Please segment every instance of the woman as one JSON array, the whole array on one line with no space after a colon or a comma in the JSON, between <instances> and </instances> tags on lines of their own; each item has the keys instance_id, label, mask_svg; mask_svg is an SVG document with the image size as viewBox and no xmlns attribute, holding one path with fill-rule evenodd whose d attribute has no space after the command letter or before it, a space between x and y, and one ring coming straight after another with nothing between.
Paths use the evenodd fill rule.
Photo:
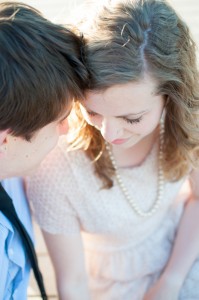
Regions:
<instances>
[{"instance_id":1,"label":"woman","mask_svg":"<svg viewBox=\"0 0 199 300\"><path fill-rule=\"evenodd\" d=\"M129 300L138 300L199 299L198 281L199 277L199 244L197 235L199 208L198 138L199 134L198 119L199 101L198 74L195 55L195 47L186 25L165 1L158 0L124 1L111 1L100 9L88 27L84 26L85 45L84 50L84 60L90 72L90 78L84 101L76 106L76 128L69 143L63 137L56 150L51 153L43 165L29 182L29 196L33 204L37 220L41 227L55 268L60 299ZM190 178L191 187L187 186Z\"/></svg>"}]
</instances>

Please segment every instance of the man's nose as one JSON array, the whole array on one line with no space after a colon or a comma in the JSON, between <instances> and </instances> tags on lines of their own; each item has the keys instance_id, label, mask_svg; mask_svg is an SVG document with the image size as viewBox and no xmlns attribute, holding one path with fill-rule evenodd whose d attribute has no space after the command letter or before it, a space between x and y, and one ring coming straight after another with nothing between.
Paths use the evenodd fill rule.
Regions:
<instances>
[{"instance_id":1,"label":"man's nose","mask_svg":"<svg viewBox=\"0 0 199 300\"><path fill-rule=\"evenodd\" d=\"M69 128L68 121L66 118L64 121L63 120L59 126L59 134L62 135L66 134L67 133Z\"/></svg>"}]
</instances>

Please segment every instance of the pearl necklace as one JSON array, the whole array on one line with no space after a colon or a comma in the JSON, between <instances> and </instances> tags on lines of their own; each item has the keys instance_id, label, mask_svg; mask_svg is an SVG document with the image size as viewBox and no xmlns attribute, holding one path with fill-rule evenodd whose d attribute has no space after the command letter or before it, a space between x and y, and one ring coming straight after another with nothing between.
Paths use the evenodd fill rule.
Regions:
<instances>
[{"instance_id":1,"label":"pearl necklace","mask_svg":"<svg viewBox=\"0 0 199 300\"><path fill-rule=\"evenodd\" d=\"M151 208L147 211L142 211L137 204L131 197L128 192L122 180L117 167L115 159L111 151L110 146L106 143L105 143L110 159L115 170L115 174L117 182L123 194L133 209L135 213L141 217L148 217L152 215L156 212L160 205L162 199L164 187L164 179L162 165L163 152L164 134L164 123L162 119L160 122L159 143L158 167L158 182L157 193L157 197L154 203Z\"/></svg>"}]
</instances>

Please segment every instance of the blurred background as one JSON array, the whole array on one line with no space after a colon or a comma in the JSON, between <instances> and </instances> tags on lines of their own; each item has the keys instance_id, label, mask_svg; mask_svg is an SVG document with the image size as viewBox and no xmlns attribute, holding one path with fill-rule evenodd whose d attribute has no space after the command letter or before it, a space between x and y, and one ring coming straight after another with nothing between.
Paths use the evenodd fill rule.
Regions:
<instances>
[{"instance_id":1,"label":"blurred background","mask_svg":"<svg viewBox=\"0 0 199 300\"><path fill-rule=\"evenodd\" d=\"M81 12L81 6L91 0L18 0L36 8L42 12L45 17L56 23L62 23L66 24L75 21L75 17L78 16L78 12ZM56 291L54 275L52 266L42 237L38 226L34 224L36 235L36 249L39 260L39 263L43 274L49 297L49 299L53 300L58 299ZM178 12L184 20L189 26L193 36L199 48L199 0L168 0L171 4ZM29 295L28 300L40 300L38 289L33 276L31 276L31 280L28 293ZM4 1L0 0L0 3ZM101 0L95 0L99 2Z\"/></svg>"},{"instance_id":2,"label":"blurred background","mask_svg":"<svg viewBox=\"0 0 199 300\"><path fill-rule=\"evenodd\" d=\"M63 23L67 23L73 20L74 22L74 17L76 10L81 11L81 7L87 0L22 0L20 1L33 6L41 11L46 17L50 19L54 22ZM179 13L188 24L195 39L199 45L199 0L168 0ZM99 2L101 0L95 0Z\"/></svg>"}]
</instances>

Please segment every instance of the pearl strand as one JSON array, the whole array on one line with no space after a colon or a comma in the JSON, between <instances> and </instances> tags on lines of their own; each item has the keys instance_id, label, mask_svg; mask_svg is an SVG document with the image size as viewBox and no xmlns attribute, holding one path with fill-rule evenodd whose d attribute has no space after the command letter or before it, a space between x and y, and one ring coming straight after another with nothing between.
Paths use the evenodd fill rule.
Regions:
<instances>
[{"instance_id":1,"label":"pearl strand","mask_svg":"<svg viewBox=\"0 0 199 300\"><path fill-rule=\"evenodd\" d=\"M158 167L158 182L157 193L157 197L152 207L147 211L146 212L141 210L137 204L131 197L128 192L128 191L123 182L118 170L115 159L111 151L110 147L106 142L106 148L109 154L110 159L115 170L115 173L116 179L121 190L126 199L129 203L133 209L135 213L141 217L148 217L152 215L156 212L160 205L163 196L164 186L164 179L162 165L163 152L164 134L164 124L162 119L160 122L159 143Z\"/></svg>"}]
</instances>

